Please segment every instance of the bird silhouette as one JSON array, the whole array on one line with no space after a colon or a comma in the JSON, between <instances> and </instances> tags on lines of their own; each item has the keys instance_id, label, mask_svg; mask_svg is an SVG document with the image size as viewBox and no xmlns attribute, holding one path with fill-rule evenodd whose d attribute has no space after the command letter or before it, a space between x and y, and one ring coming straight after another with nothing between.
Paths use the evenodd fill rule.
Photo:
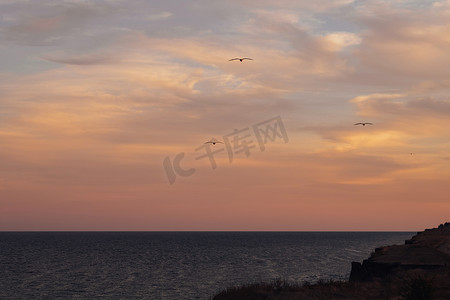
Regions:
<instances>
[{"instance_id":1,"label":"bird silhouette","mask_svg":"<svg viewBox=\"0 0 450 300\"><path fill-rule=\"evenodd\" d=\"M369 125L374 125L372 123L368 122L359 122L354 124L355 125L364 125L362 126Z\"/></svg>"},{"instance_id":2,"label":"bird silhouette","mask_svg":"<svg viewBox=\"0 0 450 300\"><path fill-rule=\"evenodd\" d=\"M204 143L205 144L211 144L215 145L217 143L223 143L223 142L216 140L218 139L212 138L210 140Z\"/></svg>"},{"instance_id":3,"label":"bird silhouette","mask_svg":"<svg viewBox=\"0 0 450 300\"><path fill-rule=\"evenodd\" d=\"M243 57L245 58L233 58L228 61L240 60L238 61L243 62L243 60L254 60L251 58Z\"/></svg>"}]
</instances>

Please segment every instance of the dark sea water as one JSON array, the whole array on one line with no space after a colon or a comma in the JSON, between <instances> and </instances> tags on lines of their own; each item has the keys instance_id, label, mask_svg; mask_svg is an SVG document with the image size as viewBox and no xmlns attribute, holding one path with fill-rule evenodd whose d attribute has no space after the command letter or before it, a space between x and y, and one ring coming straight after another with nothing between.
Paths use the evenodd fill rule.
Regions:
<instances>
[{"instance_id":1,"label":"dark sea water","mask_svg":"<svg viewBox=\"0 0 450 300\"><path fill-rule=\"evenodd\" d=\"M302 283L304 281L314 282L320 279L348 279L352 261L361 261L367 258L375 247L394 244L403 244L404 240L412 237L415 233L395 232L0 232L0 299L172 299L207 299L229 286L281 278Z\"/></svg>"}]
</instances>

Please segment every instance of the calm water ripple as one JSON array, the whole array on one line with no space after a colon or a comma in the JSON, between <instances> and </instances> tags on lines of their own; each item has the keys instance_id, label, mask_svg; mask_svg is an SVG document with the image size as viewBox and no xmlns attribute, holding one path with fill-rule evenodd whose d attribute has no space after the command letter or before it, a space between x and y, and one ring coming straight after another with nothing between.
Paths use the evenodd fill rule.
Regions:
<instances>
[{"instance_id":1,"label":"calm water ripple","mask_svg":"<svg viewBox=\"0 0 450 300\"><path fill-rule=\"evenodd\" d=\"M94 298L115 299L206 299L229 286L261 281L268 281L279 278L300 282L306 281L314 282L320 279L348 279L352 261L361 261L369 256L375 247L393 244L403 244L404 240L412 237L415 233L397 232L0 232L0 299L90 299Z\"/></svg>"}]
</instances>

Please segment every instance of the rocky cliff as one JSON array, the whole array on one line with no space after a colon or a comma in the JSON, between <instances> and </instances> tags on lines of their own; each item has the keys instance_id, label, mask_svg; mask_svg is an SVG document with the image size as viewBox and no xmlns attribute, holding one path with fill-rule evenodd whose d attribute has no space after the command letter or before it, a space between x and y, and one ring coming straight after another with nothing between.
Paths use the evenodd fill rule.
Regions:
<instances>
[{"instance_id":1,"label":"rocky cliff","mask_svg":"<svg viewBox=\"0 0 450 300\"><path fill-rule=\"evenodd\" d=\"M415 235L412 239L406 240L404 245L398 245L376 248L371 257L361 263L357 262L352 262L352 268L350 277L350 281L369 281L378 278L389 278L412 273L420 273L424 275L433 272L444 271L450 267L450 223L445 223L434 229L428 229Z\"/></svg>"},{"instance_id":2,"label":"rocky cliff","mask_svg":"<svg viewBox=\"0 0 450 300\"><path fill-rule=\"evenodd\" d=\"M406 240L404 245L396 245L377 248L368 259L363 261L363 263L353 262L349 281L335 282L323 282L312 285L308 284L302 286L279 282L271 284L261 283L229 288L215 296L214 300L242 299L265 300L273 299L282 300L292 299L311 300L323 299L370 300L388 299L392 300L407 299L421 299L446 300L450 299L450 223L445 223L436 228L417 233L412 239Z\"/></svg>"}]
</instances>

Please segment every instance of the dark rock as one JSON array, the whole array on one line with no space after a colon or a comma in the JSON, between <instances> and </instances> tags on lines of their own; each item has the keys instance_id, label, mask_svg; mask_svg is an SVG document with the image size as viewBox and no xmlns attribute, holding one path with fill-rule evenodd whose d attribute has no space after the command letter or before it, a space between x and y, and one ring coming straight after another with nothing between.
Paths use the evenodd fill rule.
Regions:
<instances>
[{"instance_id":1,"label":"dark rock","mask_svg":"<svg viewBox=\"0 0 450 300\"><path fill-rule=\"evenodd\" d=\"M357 262L352 262L351 265L351 271L349 280L352 281L360 281L361 275L361 270L362 266L361 263Z\"/></svg>"},{"instance_id":2,"label":"dark rock","mask_svg":"<svg viewBox=\"0 0 450 300\"><path fill-rule=\"evenodd\" d=\"M376 248L373 254L361 264L356 262L352 262L352 268L349 281L353 282L360 281L370 281L376 278L387 279L412 270L424 271L446 269L450 266L450 223L447 222L434 229L427 229L423 232L421 232L409 240L406 240L404 245L395 245Z\"/></svg>"}]
</instances>

